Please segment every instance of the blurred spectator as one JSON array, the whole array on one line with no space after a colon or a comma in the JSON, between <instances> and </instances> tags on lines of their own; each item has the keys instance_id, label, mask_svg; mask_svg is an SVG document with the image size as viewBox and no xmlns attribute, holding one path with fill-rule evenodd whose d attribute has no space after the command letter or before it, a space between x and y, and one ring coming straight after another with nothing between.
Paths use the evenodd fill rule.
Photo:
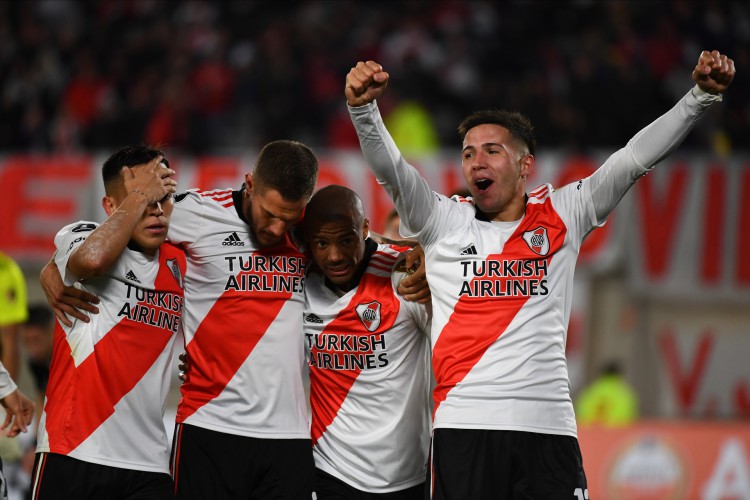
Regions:
<instances>
[{"instance_id":1,"label":"blurred spectator","mask_svg":"<svg viewBox=\"0 0 750 500\"><path fill-rule=\"evenodd\" d=\"M428 111L418 102L406 100L396 105L384 119L388 128L394 140L398 145L403 154L408 157L413 157L435 153L439 147L436 130Z\"/></svg>"},{"instance_id":2,"label":"blurred spectator","mask_svg":"<svg viewBox=\"0 0 750 500\"><path fill-rule=\"evenodd\" d=\"M232 152L279 138L301 139L312 146L357 147L356 138L341 118L339 84L352 60L381 60L410 87L403 97L404 105L430 110L430 117L407 108L403 150L414 137L428 148L457 142L454 124L473 109L494 107L524 109L536 125L539 140L551 147L617 147L643 124L638 117L656 117L673 97L688 90L674 76L693 66L694 46L708 46L733 55L740 69L750 63L749 34L750 6L740 0L648 2L463 2L416 0L375 4L305 0L290 11L284 2L147 2L32 0L25 2L0 2L0 150L37 152L119 147L122 143L153 142L190 153ZM731 95L732 105L711 110L717 118L705 120L700 130L687 139L690 146L713 147L722 154L750 147L750 91ZM747 75L739 71L734 85L747 88ZM637 101L640 113L630 113L629 104ZM432 132L423 131L423 121L431 124Z\"/></svg>"},{"instance_id":3,"label":"blurred spectator","mask_svg":"<svg viewBox=\"0 0 750 500\"><path fill-rule=\"evenodd\" d=\"M621 368L617 362L610 362L604 368L600 376L581 392L577 400L575 411L578 422L582 425L599 425L612 427L628 425L636 420L638 416L638 403L636 393L623 377Z\"/></svg>"},{"instance_id":4,"label":"blurred spectator","mask_svg":"<svg viewBox=\"0 0 750 500\"><path fill-rule=\"evenodd\" d=\"M25 279L17 263L4 253L0 252L0 344L1 360L13 380L17 380L19 368L19 325L27 320L28 314L26 298L26 286Z\"/></svg>"},{"instance_id":5,"label":"blurred spectator","mask_svg":"<svg viewBox=\"0 0 750 500\"><path fill-rule=\"evenodd\" d=\"M24 277L19 267L13 259L0 252L0 347L2 351L2 363L8 371L12 379L17 380L19 369L19 326L27 320L28 314L26 299L26 285ZM3 432L0 436L0 457L3 461L9 494L13 494L17 476L20 469L19 462L29 442L28 436L35 433L22 434L17 440L6 437ZM28 476L25 481L28 484Z\"/></svg>"}]
</instances>

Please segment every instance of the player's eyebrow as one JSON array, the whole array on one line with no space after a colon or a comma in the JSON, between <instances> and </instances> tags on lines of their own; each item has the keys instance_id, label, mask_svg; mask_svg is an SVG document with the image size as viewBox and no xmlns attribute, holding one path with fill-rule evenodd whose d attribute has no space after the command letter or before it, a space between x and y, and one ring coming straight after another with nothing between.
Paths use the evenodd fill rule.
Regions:
<instances>
[{"instance_id":1,"label":"player's eyebrow","mask_svg":"<svg viewBox=\"0 0 750 500\"><path fill-rule=\"evenodd\" d=\"M285 222L294 222L300 219L300 217L284 217L280 215L274 213L264 207L263 210L268 217L273 218L279 219Z\"/></svg>"},{"instance_id":2,"label":"player's eyebrow","mask_svg":"<svg viewBox=\"0 0 750 500\"><path fill-rule=\"evenodd\" d=\"M483 148L492 147L500 147L504 148L504 145L499 143L484 143L479 146ZM467 150L468 149L475 149L475 146L471 145L466 145L462 150L462 152Z\"/></svg>"}]
</instances>

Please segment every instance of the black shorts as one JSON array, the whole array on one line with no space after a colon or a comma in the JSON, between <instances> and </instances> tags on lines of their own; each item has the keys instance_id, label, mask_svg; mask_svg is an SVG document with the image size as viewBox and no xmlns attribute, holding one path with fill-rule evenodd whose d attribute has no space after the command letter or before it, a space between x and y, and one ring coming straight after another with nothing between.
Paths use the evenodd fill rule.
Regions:
<instances>
[{"instance_id":1,"label":"black shorts","mask_svg":"<svg viewBox=\"0 0 750 500\"><path fill-rule=\"evenodd\" d=\"M311 500L314 481L314 470L311 439L265 439L233 435L184 424L176 424L173 442L171 469L175 484L176 498L182 500L202 499L200 500L252 499L263 500L268 499Z\"/></svg>"},{"instance_id":2,"label":"black shorts","mask_svg":"<svg viewBox=\"0 0 750 500\"><path fill-rule=\"evenodd\" d=\"M167 473L148 472L102 465L83 461L64 455L49 453L36 453L31 486L31 499L36 500L55 500L84 499L99 500L103 499L114 500L170 500L174 499L172 478Z\"/></svg>"},{"instance_id":3,"label":"black shorts","mask_svg":"<svg viewBox=\"0 0 750 500\"><path fill-rule=\"evenodd\" d=\"M425 483L399 491L377 494L362 491L351 486L337 478L319 469L316 469L315 488L316 496L317 500L425 500L426 496Z\"/></svg>"},{"instance_id":4,"label":"black shorts","mask_svg":"<svg viewBox=\"0 0 750 500\"><path fill-rule=\"evenodd\" d=\"M439 500L476 499L550 499L581 500L588 499L587 484L577 439L567 436L515 431L456 429L439 428L434 430L428 481L431 491L431 498Z\"/></svg>"}]
</instances>

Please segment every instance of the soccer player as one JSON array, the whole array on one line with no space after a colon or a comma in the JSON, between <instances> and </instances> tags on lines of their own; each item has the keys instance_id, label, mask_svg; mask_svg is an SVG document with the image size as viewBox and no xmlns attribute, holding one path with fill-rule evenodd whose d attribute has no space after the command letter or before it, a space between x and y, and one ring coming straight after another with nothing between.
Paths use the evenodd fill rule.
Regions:
<instances>
[{"instance_id":1,"label":"soccer player","mask_svg":"<svg viewBox=\"0 0 750 500\"><path fill-rule=\"evenodd\" d=\"M191 190L177 196L167 239L186 250L185 303L183 326L191 373L181 388L182 398L178 407L171 463L177 499L252 498L310 499L313 489L314 473L304 381L305 358L302 337L303 289L306 259L292 229L299 220L317 181L317 159L308 147L298 142L282 140L268 143L259 154L253 172L246 174L242 188L209 191ZM83 311L96 312L91 295L82 294L60 285L58 271L50 264L43 270L41 283L60 322L68 321L66 314L79 318ZM418 273L413 274L410 287L399 287L406 297L417 300L425 296Z\"/></svg>"},{"instance_id":2,"label":"soccer player","mask_svg":"<svg viewBox=\"0 0 750 500\"><path fill-rule=\"evenodd\" d=\"M179 499L276 498L282 499L311 498L313 486L313 467L306 396L303 383L304 347L302 340L303 289L306 261L302 248L290 229L298 222L317 182L318 161L310 148L295 141L275 141L266 145L258 156L253 172L246 174L241 190L191 191L178 195L168 239L186 249L189 264L185 282L184 330L190 370L178 408L172 459L172 470Z\"/></svg>"},{"instance_id":3,"label":"soccer player","mask_svg":"<svg viewBox=\"0 0 750 500\"><path fill-rule=\"evenodd\" d=\"M692 74L696 85L669 111L640 132L589 177L557 190L546 184L527 192L526 180L535 163L535 140L532 126L522 114L503 111L485 111L472 114L458 126L462 141L462 169L471 199L449 198L433 192L414 168L406 163L384 126L375 101L386 88L389 76L377 62L359 62L346 77L345 96L366 160L392 198L401 218L401 235L416 238L424 247L433 307L431 338L433 366L436 379L430 485L432 498L584 498L588 497L567 373L565 345L576 258L584 237L602 224L633 183L678 146L710 104L719 100L734 77L734 62L718 52L703 51Z\"/></svg>"},{"instance_id":4,"label":"soccer player","mask_svg":"<svg viewBox=\"0 0 750 500\"><path fill-rule=\"evenodd\" d=\"M341 186L328 186L316 192L308 204L303 225L305 242L314 263L306 278L304 321L305 343L310 371L310 400L312 412L312 437L316 476L315 490L318 499L361 499L419 500L423 498L430 427L429 404L430 371L427 332L429 320L428 307L405 300L395 292L399 282L406 274L394 271L409 248L378 244L369 237L369 221L365 217L361 200L352 190Z\"/></svg>"},{"instance_id":5,"label":"soccer player","mask_svg":"<svg viewBox=\"0 0 750 500\"><path fill-rule=\"evenodd\" d=\"M55 238L56 251L54 259L66 285L77 284L100 298L100 314L91 317L89 322L76 321L70 327L59 325L55 328L53 353L44 409L39 425L38 446L32 481L32 496L36 499L165 499L173 497L173 483L169 474L169 444L163 421L163 414L170 382L173 347L179 326L183 300L183 278L186 269L184 254L179 248L164 244L173 207L174 175L160 151L143 146L122 148L104 163L102 171L106 195L101 202L109 218L101 224L83 221L64 227Z\"/></svg>"}]
</instances>

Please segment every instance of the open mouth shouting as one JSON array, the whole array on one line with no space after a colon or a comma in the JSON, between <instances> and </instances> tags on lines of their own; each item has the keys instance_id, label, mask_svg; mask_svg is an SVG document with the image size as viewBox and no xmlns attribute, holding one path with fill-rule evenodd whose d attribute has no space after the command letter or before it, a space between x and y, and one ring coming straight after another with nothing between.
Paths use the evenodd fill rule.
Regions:
<instances>
[{"instance_id":1,"label":"open mouth shouting","mask_svg":"<svg viewBox=\"0 0 750 500\"><path fill-rule=\"evenodd\" d=\"M474 180L474 186L477 194L481 194L485 192L493 183L492 179L483 178L479 178Z\"/></svg>"}]
</instances>

